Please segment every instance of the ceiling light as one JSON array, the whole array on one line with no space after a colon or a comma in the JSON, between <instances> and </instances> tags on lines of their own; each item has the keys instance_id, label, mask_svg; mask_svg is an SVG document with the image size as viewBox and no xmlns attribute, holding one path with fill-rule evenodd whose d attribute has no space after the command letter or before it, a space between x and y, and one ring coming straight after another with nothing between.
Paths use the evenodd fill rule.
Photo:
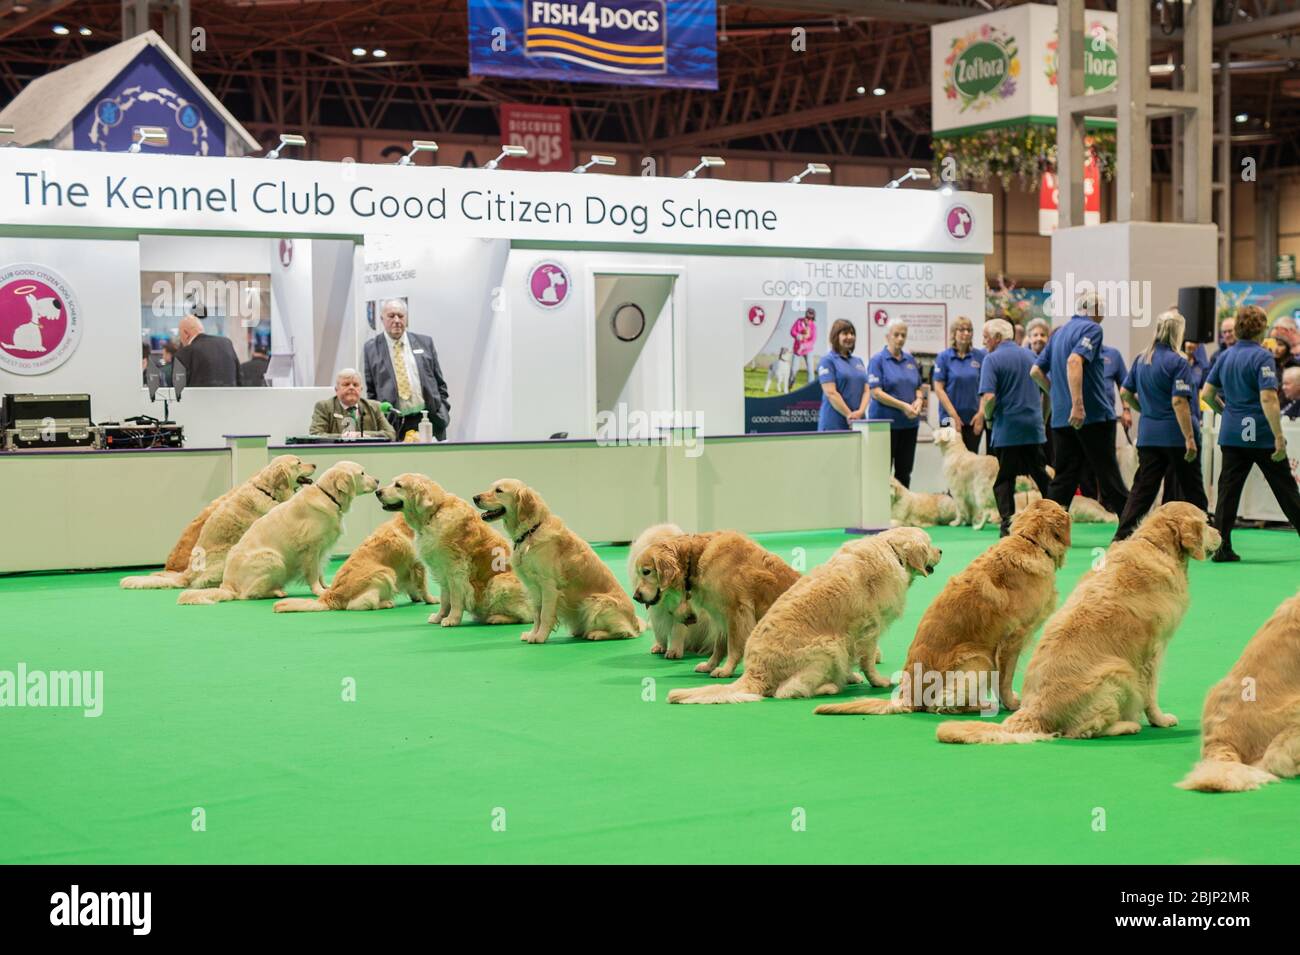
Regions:
<instances>
[{"instance_id":1,"label":"ceiling light","mask_svg":"<svg viewBox=\"0 0 1300 955\"><path fill-rule=\"evenodd\" d=\"M377 48L372 51L372 55L377 58L383 58L387 56L387 51L381 48Z\"/></svg>"},{"instance_id":2,"label":"ceiling light","mask_svg":"<svg viewBox=\"0 0 1300 955\"><path fill-rule=\"evenodd\" d=\"M353 47L351 51L354 56L361 57L365 56L368 52L366 48L358 46L357 47Z\"/></svg>"},{"instance_id":3,"label":"ceiling light","mask_svg":"<svg viewBox=\"0 0 1300 955\"><path fill-rule=\"evenodd\" d=\"M60 36L67 36L70 32L69 28L61 24L55 24L52 28L53 33Z\"/></svg>"},{"instance_id":4,"label":"ceiling light","mask_svg":"<svg viewBox=\"0 0 1300 955\"><path fill-rule=\"evenodd\" d=\"M877 87L872 90L874 96L881 96L885 95L887 91L884 87Z\"/></svg>"}]
</instances>

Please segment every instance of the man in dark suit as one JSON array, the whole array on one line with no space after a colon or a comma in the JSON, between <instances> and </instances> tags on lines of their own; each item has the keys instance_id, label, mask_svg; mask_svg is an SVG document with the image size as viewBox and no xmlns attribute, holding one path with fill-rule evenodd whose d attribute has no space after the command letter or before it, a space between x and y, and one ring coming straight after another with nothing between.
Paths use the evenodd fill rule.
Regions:
<instances>
[{"instance_id":1,"label":"man in dark suit","mask_svg":"<svg viewBox=\"0 0 1300 955\"><path fill-rule=\"evenodd\" d=\"M431 337L407 332L407 307L401 299L391 299L382 304L381 315L384 331L366 343L364 350L364 366L368 398L372 400L389 402L397 412L416 412L399 418L398 439L404 437L402 429L413 430L419 423L419 410L427 410L436 440L445 441L450 415L448 391Z\"/></svg>"},{"instance_id":2,"label":"man in dark suit","mask_svg":"<svg viewBox=\"0 0 1300 955\"><path fill-rule=\"evenodd\" d=\"M266 351L266 346L259 341L253 345L253 353L251 359L239 365L238 382L241 387L260 387L266 384L265 377L269 361Z\"/></svg>"},{"instance_id":3,"label":"man in dark suit","mask_svg":"<svg viewBox=\"0 0 1300 955\"><path fill-rule=\"evenodd\" d=\"M309 434L316 435L342 435L345 431L374 433L382 431L390 440L395 437L394 428L384 416L378 403L361 397L362 382L360 374L351 368L339 371L335 387L336 397L315 403Z\"/></svg>"},{"instance_id":4,"label":"man in dark suit","mask_svg":"<svg viewBox=\"0 0 1300 955\"><path fill-rule=\"evenodd\" d=\"M238 382L239 362L232 344L228 338L205 334L200 320L190 314L181 320L178 331L183 347L177 352L176 359L186 370L186 387L236 387Z\"/></svg>"}]
</instances>

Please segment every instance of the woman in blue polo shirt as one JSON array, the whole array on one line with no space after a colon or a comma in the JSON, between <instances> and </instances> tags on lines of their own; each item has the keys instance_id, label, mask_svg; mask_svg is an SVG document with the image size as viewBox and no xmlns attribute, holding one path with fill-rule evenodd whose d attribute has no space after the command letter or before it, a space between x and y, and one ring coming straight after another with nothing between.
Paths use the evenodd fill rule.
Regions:
<instances>
[{"instance_id":1,"label":"woman in blue polo shirt","mask_svg":"<svg viewBox=\"0 0 1300 955\"><path fill-rule=\"evenodd\" d=\"M891 461L894 477L905 487L909 487L920 420L925 413L925 403L919 367L914 357L903 349L908 333L907 324L897 319L890 322L886 329L886 346L871 358L868 368L867 384L870 390L869 418L889 419L891 430Z\"/></svg>"},{"instance_id":2,"label":"woman in blue polo shirt","mask_svg":"<svg viewBox=\"0 0 1300 955\"><path fill-rule=\"evenodd\" d=\"M829 338L830 350L817 365L817 377L823 391L823 395L818 421L818 431L848 430L850 421L864 418L868 397L866 389L867 370L862 358L852 355L856 342L856 329L849 320L839 319L832 326Z\"/></svg>"},{"instance_id":3,"label":"woman in blue polo shirt","mask_svg":"<svg viewBox=\"0 0 1300 955\"><path fill-rule=\"evenodd\" d=\"M1140 414L1136 444L1139 464L1114 540L1127 540L1155 501L1163 481L1166 485L1165 502L1183 500L1205 511L1208 504L1198 461L1200 450L1200 412L1196 384L1198 374L1183 350L1186 319L1176 311L1167 311L1158 317L1151 346L1135 359L1121 386L1121 399Z\"/></svg>"},{"instance_id":4,"label":"woman in blue polo shirt","mask_svg":"<svg viewBox=\"0 0 1300 955\"><path fill-rule=\"evenodd\" d=\"M1237 313L1235 327L1236 342L1210 370L1201 398L1220 415L1219 441L1222 464L1219 476L1215 523L1223 542L1213 561L1228 562L1240 559L1231 546L1230 535L1236 518L1242 490L1252 468L1258 466L1288 520L1300 533L1300 490L1290 473L1285 437L1282 433L1275 358L1260 344L1267 326L1267 315L1257 306L1242 306Z\"/></svg>"},{"instance_id":5,"label":"woman in blue polo shirt","mask_svg":"<svg viewBox=\"0 0 1300 955\"><path fill-rule=\"evenodd\" d=\"M941 426L950 425L959 432L967 449L979 454L979 446L985 430L984 417L980 409L979 392L980 369L986 354L982 349L972 348L973 326L970 318L958 317L951 327L950 346L937 356L932 377L936 396L940 404L939 422Z\"/></svg>"}]
</instances>

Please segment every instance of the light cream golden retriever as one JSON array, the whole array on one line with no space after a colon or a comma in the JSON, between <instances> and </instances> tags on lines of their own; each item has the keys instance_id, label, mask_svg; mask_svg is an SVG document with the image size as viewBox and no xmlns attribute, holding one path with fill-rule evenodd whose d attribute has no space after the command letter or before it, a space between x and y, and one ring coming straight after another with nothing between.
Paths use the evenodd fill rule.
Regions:
<instances>
[{"instance_id":1,"label":"light cream golden retriever","mask_svg":"<svg viewBox=\"0 0 1300 955\"><path fill-rule=\"evenodd\" d=\"M968 524L978 530L991 520L998 521L998 510L993 488L999 467L996 457L976 454L967 449L955 429L945 426L934 431L934 442L943 454L943 473L950 492L957 505L957 517L949 523L953 526Z\"/></svg>"},{"instance_id":2,"label":"light cream golden retriever","mask_svg":"<svg viewBox=\"0 0 1300 955\"><path fill-rule=\"evenodd\" d=\"M1203 560L1220 546L1220 537L1201 510L1183 501L1163 505L1148 516L1130 539L1110 545L1099 568L1085 574L1061 608L1047 622L1043 637L1028 663L1020 708L1002 724L976 721L950 721L939 724L936 738L947 743L1025 743L1062 737L1082 739L1138 733L1143 712L1152 727L1176 726L1177 718L1162 711L1158 702L1158 677L1166 646L1188 606L1187 558Z\"/></svg>"},{"instance_id":3,"label":"light cream golden retriever","mask_svg":"<svg viewBox=\"0 0 1300 955\"><path fill-rule=\"evenodd\" d=\"M566 627L573 636L593 640L629 638L638 636L646 625L636 614L632 601L591 547L553 515L537 492L515 479L501 479L472 499L486 521L501 520L514 545L510 562L526 589L536 620L533 629L520 636L527 643L544 643L558 623Z\"/></svg>"},{"instance_id":4,"label":"light cream golden retriever","mask_svg":"<svg viewBox=\"0 0 1300 955\"><path fill-rule=\"evenodd\" d=\"M428 594L425 567L415 549L415 533L401 516L380 524L343 563L329 587L317 598L285 598L274 605L274 612L307 612L340 610L363 611L393 608L396 594L405 593L413 603L435 604L437 600Z\"/></svg>"},{"instance_id":5,"label":"light cream golden retriever","mask_svg":"<svg viewBox=\"0 0 1300 955\"><path fill-rule=\"evenodd\" d=\"M1202 717L1202 758L1178 787L1206 792L1235 792L1252 790L1271 782L1300 775L1300 592L1283 603L1255 634L1232 669L1207 695Z\"/></svg>"},{"instance_id":6,"label":"light cream golden retriever","mask_svg":"<svg viewBox=\"0 0 1300 955\"><path fill-rule=\"evenodd\" d=\"M381 505L386 511L398 511L415 532L417 549L441 589L440 609L429 617L429 622L446 627L458 626L467 612L476 620L489 624L528 623L535 618L521 581L511 568L511 548L509 542L481 519L479 512L466 501L442 488L436 481L417 473L404 473L375 493Z\"/></svg>"},{"instance_id":7,"label":"light cream golden retriever","mask_svg":"<svg viewBox=\"0 0 1300 955\"><path fill-rule=\"evenodd\" d=\"M751 632L776 599L801 577L797 571L744 535L733 531L671 537L647 547L637 562L632 576L635 600L651 608L663 599L671 600L680 616L693 613L707 618L716 638L710 659L695 668L700 672L707 672L713 677L731 677L740 663Z\"/></svg>"},{"instance_id":8,"label":"light cream golden retriever","mask_svg":"<svg viewBox=\"0 0 1300 955\"><path fill-rule=\"evenodd\" d=\"M891 478L891 525L898 526L927 527L937 525L949 526L960 522L957 502L948 494L914 492L905 487L895 478Z\"/></svg>"},{"instance_id":9,"label":"light cream golden retriever","mask_svg":"<svg viewBox=\"0 0 1300 955\"><path fill-rule=\"evenodd\" d=\"M757 702L764 697L789 698L836 694L847 684L861 682L853 667L859 665L873 686L888 686L890 681L875 668L878 640L903 611L908 586L917 574L930 575L942 556L923 530L902 527L845 544L829 560L795 582L771 606L750 635L745 654L743 675L734 683L670 691L668 703L703 704Z\"/></svg>"},{"instance_id":10,"label":"light cream golden retriever","mask_svg":"<svg viewBox=\"0 0 1300 955\"><path fill-rule=\"evenodd\" d=\"M277 506L255 522L227 555L224 575L219 587L182 591L177 602L182 605L204 605L233 600L252 600L286 596L284 587L298 579L305 580L319 598L326 590L322 575L322 566L342 531L342 518L357 495L373 493L379 482L355 462L342 461L327 469L316 482L291 499Z\"/></svg>"},{"instance_id":11,"label":"light cream golden retriever","mask_svg":"<svg viewBox=\"0 0 1300 955\"><path fill-rule=\"evenodd\" d=\"M682 595L669 590L658 600L647 608L650 626L653 634L652 654L663 654L666 659L680 659L685 652L693 655L714 653L716 639L711 620L691 612L689 606L685 608L679 621L677 613ZM686 533L676 524L666 523L647 527L629 547L627 571L630 586L636 587L638 575L638 561L647 548L674 537L682 536Z\"/></svg>"},{"instance_id":12,"label":"light cream golden retriever","mask_svg":"<svg viewBox=\"0 0 1300 955\"><path fill-rule=\"evenodd\" d=\"M305 462L293 455L280 455L246 481L214 502L211 513L203 522L187 555L187 560L181 571L170 570L173 558L169 556L168 568L159 574L125 577L119 585L126 589L177 589L211 587L221 582L228 552L254 523L278 504L288 500L301 485L309 484L317 465ZM174 557L196 522L192 521L173 550Z\"/></svg>"}]
</instances>

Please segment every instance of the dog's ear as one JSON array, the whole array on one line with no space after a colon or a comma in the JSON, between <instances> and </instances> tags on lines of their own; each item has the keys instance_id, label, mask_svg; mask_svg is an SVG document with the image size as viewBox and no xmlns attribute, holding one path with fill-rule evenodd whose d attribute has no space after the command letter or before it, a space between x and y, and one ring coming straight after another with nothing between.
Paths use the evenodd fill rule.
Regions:
<instances>
[{"instance_id":1,"label":"dog's ear","mask_svg":"<svg viewBox=\"0 0 1300 955\"><path fill-rule=\"evenodd\" d=\"M919 537L910 535L896 539L892 545L901 562L923 576L928 576L931 571L930 553L931 549L928 537L923 534Z\"/></svg>"},{"instance_id":2,"label":"dog's ear","mask_svg":"<svg viewBox=\"0 0 1300 955\"><path fill-rule=\"evenodd\" d=\"M525 486L521 486L515 493L516 504L515 513L516 524L520 526L533 524L542 516L543 506L540 496L530 488Z\"/></svg>"},{"instance_id":3,"label":"dog's ear","mask_svg":"<svg viewBox=\"0 0 1300 955\"><path fill-rule=\"evenodd\" d=\"M1206 519L1204 515L1183 514L1179 516L1177 524L1180 544L1183 551L1195 559L1202 561L1206 559L1205 538Z\"/></svg>"},{"instance_id":4,"label":"dog's ear","mask_svg":"<svg viewBox=\"0 0 1300 955\"><path fill-rule=\"evenodd\" d=\"M677 588L681 583L682 569L675 548L671 547L666 543L660 543L650 548L646 555L653 567L661 590Z\"/></svg>"},{"instance_id":5,"label":"dog's ear","mask_svg":"<svg viewBox=\"0 0 1300 955\"><path fill-rule=\"evenodd\" d=\"M356 478L351 469L337 468L323 476L320 483L328 482L328 491L337 498L344 496L352 497Z\"/></svg>"}]
</instances>

